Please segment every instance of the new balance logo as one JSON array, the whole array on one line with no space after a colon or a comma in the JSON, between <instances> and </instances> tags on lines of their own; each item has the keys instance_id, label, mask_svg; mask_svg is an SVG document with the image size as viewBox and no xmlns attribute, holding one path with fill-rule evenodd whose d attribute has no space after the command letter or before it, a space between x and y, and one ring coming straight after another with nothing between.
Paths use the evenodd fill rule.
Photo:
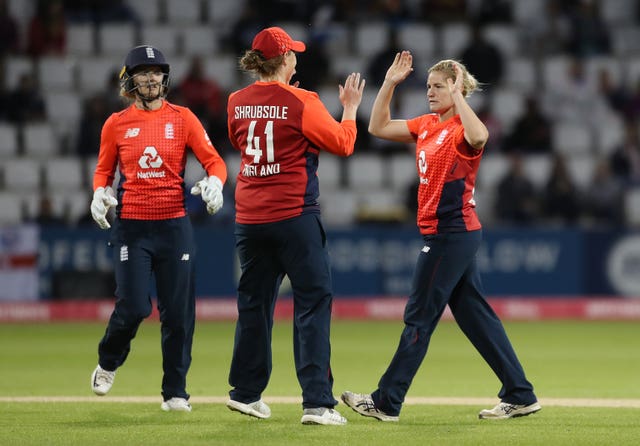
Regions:
<instances>
[{"instance_id":1,"label":"new balance logo","mask_svg":"<svg viewBox=\"0 0 640 446\"><path fill-rule=\"evenodd\" d=\"M421 252L428 253L430 251L430 247L426 246L424 246L421 250Z\"/></svg>"},{"instance_id":2,"label":"new balance logo","mask_svg":"<svg viewBox=\"0 0 640 446\"><path fill-rule=\"evenodd\" d=\"M190 257L191 256L187 253L184 253L181 258L181 261L189 261Z\"/></svg>"},{"instance_id":3,"label":"new balance logo","mask_svg":"<svg viewBox=\"0 0 640 446\"><path fill-rule=\"evenodd\" d=\"M126 130L126 132L124 138L131 138L136 137L138 136L140 132L140 128L130 128Z\"/></svg>"}]
</instances>

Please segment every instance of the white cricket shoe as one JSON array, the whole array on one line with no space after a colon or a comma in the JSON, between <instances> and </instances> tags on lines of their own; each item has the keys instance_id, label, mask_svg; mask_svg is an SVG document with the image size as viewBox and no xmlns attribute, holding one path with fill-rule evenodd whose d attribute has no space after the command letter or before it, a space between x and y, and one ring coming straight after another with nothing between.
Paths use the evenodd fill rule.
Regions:
<instances>
[{"instance_id":1,"label":"white cricket shoe","mask_svg":"<svg viewBox=\"0 0 640 446\"><path fill-rule=\"evenodd\" d=\"M542 409L538 402L528 405L518 405L501 402L492 409L486 409L479 412L479 419L505 419L530 415Z\"/></svg>"},{"instance_id":2,"label":"white cricket shoe","mask_svg":"<svg viewBox=\"0 0 640 446\"><path fill-rule=\"evenodd\" d=\"M161 409L164 411L174 411L191 412L192 408L189 402L184 398L178 397L174 397L164 402L161 405Z\"/></svg>"},{"instance_id":3,"label":"white cricket shoe","mask_svg":"<svg viewBox=\"0 0 640 446\"><path fill-rule=\"evenodd\" d=\"M343 425L347 424L347 420L337 411L330 408L321 407L319 408L310 408L304 409L301 421L302 424L331 425Z\"/></svg>"},{"instance_id":4,"label":"white cricket shoe","mask_svg":"<svg viewBox=\"0 0 640 446\"><path fill-rule=\"evenodd\" d=\"M111 388L113 384L115 376L116 371L108 371L102 368L99 364L91 375L91 387L94 393L100 396L107 394Z\"/></svg>"},{"instance_id":5,"label":"white cricket shoe","mask_svg":"<svg viewBox=\"0 0 640 446\"><path fill-rule=\"evenodd\" d=\"M250 403L244 403L230 399L227 401L226 405L230 410L239 412L243 414L262 419L266 419L270 417L271 413L269 406L260 399L260 400Z\"/></svg>"},{"instance_id":6,"label":"white cricket shoe","mask_svg":"<svg viewBox=\"0 0 640 446\"><path fill-rule=\"evenodd\" d=\"M390 422L399 422L399 416L388 415L376 407L372 399L370 394L363 394L353 393L349 391L345 391L341 396L342 401L356 412L363 416L375 418L381 421Z\"/></svg>"}]
</instances>

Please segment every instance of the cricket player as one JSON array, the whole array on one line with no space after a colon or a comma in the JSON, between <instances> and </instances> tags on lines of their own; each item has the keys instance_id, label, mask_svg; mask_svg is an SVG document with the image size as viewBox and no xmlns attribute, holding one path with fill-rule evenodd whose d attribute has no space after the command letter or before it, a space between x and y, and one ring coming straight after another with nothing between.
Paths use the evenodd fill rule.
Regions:
<instances>
[{"instance_id":1,"label":"cricket player","mask_svg":"<svg viewBox=\"0 0 640 446\"><path fill-rule=\"evenodd\" d=\"M169 87L170 66L157 48L145 45L133 48L127 55L120 74L121 94L133 103L127 108L110 116L103 125L99 154L93 180L94 195L91 205L92 217L103 230L111 227L106 215L110 207L116 207L114 226L111 231L109 244L112 248L116 282L116 303L104 335L98 346L98 364L91 376L91 388L98 395L105 395L112 387L116 371L126 360L139 325L153 311L150 293L151 277L155 279L161 328L162 365L163 369L161 409L167 411L191 411L186 385L186 376L190 366L195 317L194 261L195 251L191 224L185 208L184 172L189 147L206 171L206 177L194 186L190 193L201 195L210 214L215 214L223 205L222 189L227 177L226 165L214 147L201 123L189 109L169 103L165 98ZM120 172L120 181L115 194L112 186L116 167Z\"/></svg>"}]
</instances>

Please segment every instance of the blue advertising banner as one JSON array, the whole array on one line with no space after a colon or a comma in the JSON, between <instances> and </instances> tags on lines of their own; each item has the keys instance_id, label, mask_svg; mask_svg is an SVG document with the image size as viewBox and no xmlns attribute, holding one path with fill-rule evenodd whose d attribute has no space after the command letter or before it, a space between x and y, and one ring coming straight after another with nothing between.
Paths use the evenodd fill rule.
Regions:
<instances>
[{"instance_id":1,"label":"blue advertising banner","mask_svg":"<svg viewBox=\"0 0 640 446\"><path fill-rule=\"evenodd\" d=\"M478 262L487 296L556 296L615 295L640 296L640 234L609 232L589 232L574 230L485 230L483 243L478 253ZM366 227L343 230L329 230L327 234L332 265L335 296L406 296L409 290L416 258L423 245L421 237L415 228ZM44 227L41 231L38 263L41 282L40 296L44 299L51 298L53 276L57 273L67 271L112 271L111 250L107 245L108 233L94 228L58 229ZM233 226L218 228L196 227L197 257L196 293L200 297L234 297L239 269L234 247ZM283 285L283 295L288 292L286 281Z\"/></svg>"}]
</instances>

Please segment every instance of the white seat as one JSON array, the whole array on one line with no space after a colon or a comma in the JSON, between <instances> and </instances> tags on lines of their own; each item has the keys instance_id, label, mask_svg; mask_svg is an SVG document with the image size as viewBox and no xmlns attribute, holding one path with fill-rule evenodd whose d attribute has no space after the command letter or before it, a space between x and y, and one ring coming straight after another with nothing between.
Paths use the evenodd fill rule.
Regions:
<instances>
[{"instance_id":1,"label":"white seat","mask_svg":"<svg viewBox=\"0 0 640 446\"><path fill-rule=\"evenodd\" d=\"M154 25L150 24L141 28L141 44L150 45L161 50L168 59L178 52L178 43L181 30L180 28L174 25ZM169 60L170 65L173 60Z\"/></svg>"},{"instance_id":2,"label":"white seat","mask_svg":"<svg viewBox=\"0 0 640 446\"><path fill-rule=\"evenodd\" d=\"M505 87L518 89L524 93L532 93L537 89L538 81L536 73L536 69L533 59L522 57L515 57L506 59L505 73L503 83Z\"/></svg>"},{"instance_id":3,"label":"white seat","mask_svg":"<svg viewBox=\"0 0 640 446\"><path fill-rule=\"evenodd\" d=\"M589 156L582 157L568 157L566 160L567 164L567 168L572 179L577 187L584 190L590 185L593 179L593 175L595 170L595 165L596 161L595 157Z\"/></svg>"},{"instance_id":4,"label":"white seat","mask_svg":"<svg viewBox=\"0 0 640 446\"><path fill-rule=\"evenodd\" d=\"M183 50L186 54L193 55L200 55L209 57L213 53L218 52L219 46L215 30L209 25L203 26L190 26L183 29Z\"/></svg>"},{"instance_id":5,"label":"white seat","mask_svg":"<svg viewBox=\"0 0 640 446\"><path fill-rule=\"evenodd\" d=\"M23 193L24 192L35 191L39 189L41 185L41 165L39 161L31 158L14 158L3 161L4 173L4 185L6 190Z\"/></svg>"},{"instance_id":6,"label":"white seat","mask_svg":"<svg viewBox=\"0 0 640 446\"><path fill-rule=\"evenodd\" d=\"M181 25L193 25L201 22L202 16L202 0L182 0L178 1L165 1L167 16L169 23Z\"/></svg>"},{"instance_id":7,"label":"white seat","mask_svg":"<svg viewBox=\"0 0 640 446\"><path fill-rule=\"evenodd\" d=\"M385 174L384 164L381 156L376 154L355 154L347 159L348 184L353 188L357 189L378 188L383 185L383 177Z\"/></svg>"},{"instance_id":8,"label":"white seat","mask_svg":"<svg viewBox=\"0 0 640 446\"><path fill-rule=\"evenodd\" d=\"M568 75L568 69L571 59L565 55L558 56L551 56L547 57L542 61L541 68L542 72L541 72L543 87L548 91L559 91L566 90L570 82Z\"/></svg>"},{"instance_id":9,"label":"white seat","mask_svg":"<svg viewBox=\"0 0 640 446\"><path fill-rule=\"evenodd\" d=\"M207 0L208 19L215 26L228 26L233 23L239 18L247 3L247 0L235 0L231 1L227 0Z\"/></svg>"},{"instance_id":10,"label":"white seat","mask_svg":"<svg viewBox=\"0 0 640 446\"><path fill-rule=\"evenodd\" d=\"M624 199L625 219L627 224L631 227L636 229L640 227L640 187L634 187L626 190Z\"/></svg>"},{"instance_id":11,"label":"white seat","mask_svg":"<svg viewBox=\"0 0 640 446\"><path fill-rule=\"evenodd\" d=\"M0 157L12 157L17 155L19 147L18 140L18 130L16 126L12 124L4 122L0 122Z\"/></svg>"},{"instance_id":12,"label":"white seat","mask_svg":"<svg viewBox=\"0 0 640 446\"><path fill-rule=\"evenodd\" d=\"M409 152L405 154L396 154L392 155L390 160L386 163L387 169L387 175L393 189L398 191L405 192L409 185L417 181L418 177L416 166L416 160L414 154Z\"/></svg>"},{"instance_id":13,"label":"white seat","mask_svg":"<svg viewBox=\"0 0 640 446\"><path fill-rule=\"evenodd\" d=\"M0 225L16 225L21 223L23 219L23 204L21 198L17 195L13 193L0 191Z\"/></svg>"},{"instance_id":14,"label":"white seat","mask_svg":"<svg viewBox=\"0 0 640 446\"><path fill-rule=\"evenodd\" d=\"M341 117L343 109L342 105L339 98L339 91L337 86L328 85L319 87L317 92L322 102L331 115L338 120Z\"/></svg>"},{"instance_id":15,"label":"white seat","mask_svg":"<svg viewBox=\"0 0 640 446\"><path fill-rule=\"evenodd\" d=\"M517 118L523 114L524 110L524 99L523 94L519 89L497 88L493 93L491 97L492 102L491 109L500 122L505 129L509 129Z\"/></svg>"},{"instance_id":16,"label":"white seat","mask_svg":"<svg viewBox=\"0 0 640 446\"><path fill-rule=\"evenodd\" d=\"M96 51L95 46L95 29L93 25L89 23L69 23L67 30L67 53L78 56L89 56L94 55Z\"/></svg>"},{"instance_id":17,"label":"white seat","mask_svg":"<svg viewBox=\"0 0 640 446\"><path fill-rule=\"evenodd\" d=\"M385 22L361 22L357 27L355 33L355 52L361 56L369 59L386 47L388 40L388 36L387 27ZM358 71L362 72L364 68L360 68Z\"/></svg>"},{"instance_id":18,"label":"white seat","mask_svg":"<svg viewBox=\"0 0 640 446\"><path fill-rule=\"evenodd\" d=\"M29 123L24 126L23 133L25 154L38 157L46 157L54 155L59 151L59 146L53 129L51 123Z\"/></svg>"},{"instance_id":19,"label":"white seat","mask_svg":"<svg viewBox=\"0 0 640 446\"><path fill-rule=\"evenodd\" d=\"M486 40L496 46L501 52L505 58L516 57L522 54L519 31L515 26L500 24L488 24L483 31Z\"/></svg>"},{"instance_id":20,"label":"white seat","mask_svg":"<svg viewBox=\"0 0 640 446\"><path fill-rule=\"evenodd\" d=\"M187 162L185 168L185 172L184 176L185 186L188 192L195 183L201 180L205 177L206 173L202 166L194 155L190 153L187 158Z\"/></svg>"},{"instance_id":21,"label":"white seat","mask_svg":"<svg viewBox=\"0 0 640 446\"><path fill-rule=\"evenodd\" d=\"M127 23L103 23L98 29L98 37L99 47L102 54L107 55L120 56L123 60L127 53L135 44L135 28L133 24Z\"/></svg>"},{"instance_id":22,"label":"white seat","mask_svg":"<svg viewBox=\"0 0 640 446\"><path fill-rule=\"evenodd\" d=\"M80 121L82 110L81 97L75 93L69 92L47 92L45 95L45 100L47 112L47 115L52 122L66 122L75 125Z\"/></svg>"},{"instance_id":23,"label":"white seat","mask_svg":"<svg viewBox=\"0 0 640 446\"><path fill-rule=\"evenodd\" d=\"M322 211L323 221L328 227L338 227L347 226L353 224L358 204L356 195L354 191L347 189L334 189L330 187L321 187L319 199Z\"/></svg>"},{"instance_id":24,"label":"white seat","mask_svg":"<svg viewBox=\"0 0 640 446\"><path fill-rule=\"evenodd\" d=\"M476 185L476 189L480 189L484 191L490 190L494 190L510 168L510 163L507 157L499 153L492 153L482 157L477 175Z\"/></svg>"},{"instance_id":25,"label":"white seat","mask_svg":"<svg viewBox=\"0 0 640 446\"><path fill-rule=\"evenodd\" d=\"M583 124L572 122L559 121L552 124L552 138L554 150L567 156L567 157L588 155L593 153L594 143L590 129Z\"/></svg>"},{"instance_id":26,"label":"white seat","mask_svg":"<svg viewBox=\"0 0 640 446\"><path fill-rule=\"evenodd\" d=\"M421 60L428 60L432 59L435 52L437 36L433 26L425 23L409 23L398 28L398 41L400 48L412 50L413 54Z\"/></svg>"},{"instance_id":27,"label":"white seat","mask_svg":"<svg viewBox=\"0 0 640 446\"><path fill-rule=\"evenodd\" d=\"M4 82L7 90L13 90L18 86L20 78L24 73L34 74L34 66L32 61L30 58L23 56L8 56L4 65Z\"/></svg>"},{"instance_id":28,"label":"white seat","mask_svg":"<svg viewBox=\"0 0 640 446\"><path fill-rule=\"evenodd\" d=\"M69 191L64 194L51 194L50 197L54 215L60 216L66 219L70 222L75 222L89 212L92 196L91 189L87 190L81 190Z\"/></svg>"},{"instance_id":29,"label":"white seat","mask_svg":"<svg viewBox=\"0 0 640 446\"><path fill-rule=\"evenodd\" d=\"M229 91L235 89L237 82L237 72L238 74L237 60L234 56L224 55L218 55L214 58L208 57L205 60L205 71L208 77L212 79L223 89Z\"/></svg>"},{"instance_id":30,"label":"white seat","mask_svg":"<svg viewBox=\"0 0 640 446\"><path fill-rule=\"evenodd\" d=\"M338 188L342 183L343 176L342 165L343 159L337 156L327 153L321 153L319 157L318 171L317 173L321 195L324 187L333 188Z\"/></svg>"},{"instance_id":31,"label":"white seat","mask_svg":"<svg viewBox=\"0 0 640 446\"><path fill-rule=\"evenodd\" d=\"M513 16L516 23L523 25L529 24L532 19L543 17L545 16L545 11L547 0L519 0L513 2Z\"/></svg>"},{"instance_id":32,"label":"white seat","mask_svg":"<svg viewBox=\"0 0 640 446\"><path fill-rule=\"evenodd\" d=\"M613 52L616 56L620 57L637 56L640 52L640 28L635 25L624 25L622 26L617 26L611 29L611 43Z\"/></svg>"},{"instance_id":33,"label":"white seat","mask_svg":"<svg viewBox=\"0 0 640 446\"><path fill-rule=\"evenodd\" d=\"M66 157L62 158L54 158L49 160L43 164L46 182L49 189L54 193L60 192L65 193L72 191L78 190L83 188L83 169L82 162L79 158L71 157Z\"/></svg>"},{"instance_id":34,"label":"white seat","mask_svg":"<svg viewBox=\"0 0 640 446\"><path fill-rule=\"evenodd\" d=\"M109 77L114 70L121 70L125 55L124 54L120 57L92 58L83 59L78 66L78 75L79 81L83 94L88 95L92 93L105 91ZM112 94L117 95L117 90Z\"/></svg>"},{"instance_id":35,"label":"white seat","mask_svg":"<svg viewBox=\"0 0 640 446\"><path fill-rule=\"evenodd\" d=\"M523 168L528 179L531 180L535 187L539 189L545 186L550 176L552 164L552 159L547 155L528 155L523 158Z\"/></svg>"},{"instance_id":36,"label":"white seat","mask_svg":"<svg viewBox=\"0 0 640 446\"><path fill-rule=\"evenodd\" d=\"M609 156L621 143L622 145L625 135L625 126L623 118L618 114L611 113L597 130L596 135L596 144L598 153L602 155Z\"/></svg>"},{"instance_id":37,"label":"white seat","mask_svg":"<svg viewBox=\"0 0 640 446\"><path fill-rule=\"evenodd\" d=\"M598 2L599 11L602 18L611 29L622 24L630 24L634 23L637 4L636 0L605 0L607 1Z\"/></svg>"},{"instance_id":38,"label":"white seat","mask_svg":"<svg viewBox=\"0 0 640 446\"><path fill-rule=\"evenodd\" d=\"M427 93L425 88L408 88L406 89L402 89L396 96L399 100L400 109L398 113L392 112L393 119L410 119L430 112L427 97Z\"/></svg>"},{"instance_id":39,"label":"white seat","mask_svg":"<svg viewBox=\"0 0 640 446\"><path fill-rule=\"evenodd\" d=\"M47 56L39 59L37 66L38 75L41 89L45 92L49 92L52 90L64 90L69 91L75 88L74 82L75 78L76 60L70 57L57 57Z\"/></svg>"},{"instance_id":40,"label":"white seat","mask_svg":"<svg viewBox=\"0 0 640 446\"><path fill-rule=\"evenodd\" d=\"M160 16L161 8L159 2L160 0L131 0L126 2L128 6L132 8L140 19L145 25L158 23L160 20Z\"/></svg>"},{"instance_id":41,"label":"white seat","mask_svg":"<svg viewBox=\"0 0 640 446\"><path fill-rule=\"evenodd\" d=\"M352 36L351 29L348 25L336 22L332 22L324 26L323 31L325 33L326 39L324 42L324 46L326 53L331 55L331 57L345 56L349 54L351 47Z\"/></svg>"},{"instance_id":42,"label":"white seat","mask_svg":"<svg viewBox=\"0 0 640 446\"><path fill-rule=\"evenodd\" d=\"M441 41L443 46L442 53L448 58L457 58L468 44L471 37L471 31L470 26L465 23L459 22L461 23L451 23L443 25L440 32L441 36Z\"/></svg>"},{"instance_id":43,"label":"white seat","mask_svg":"<svg viewBox=\"0 0 640 446\"><path fill-rule=\"evenodd\" d=\"M339 82L334 85L336 95L338 91L338 83L343 84L347 76L353 72L357 72L366 77L367 58L359 54L354 54L352 55L338 55L334 57L332 62L330 65L330 69L331 75ZM365 94L370 88L365 88ZM358 111L362 110L361 106Z\"/></svg>"},{"instance_id":44,"label":"white seat","mask_svg":"<svg viewBox=\"0 0 640 446\"><path fill-rule=\"evenodd\" d=\"M615 83L619 83L623 81L626 74L618 57L604 56L589 57L585 62L585 68L589 83L593 85L595 89L599 81L600 72L603 70L607 70L611 78Z\"/></svg>"}]
</instances>

